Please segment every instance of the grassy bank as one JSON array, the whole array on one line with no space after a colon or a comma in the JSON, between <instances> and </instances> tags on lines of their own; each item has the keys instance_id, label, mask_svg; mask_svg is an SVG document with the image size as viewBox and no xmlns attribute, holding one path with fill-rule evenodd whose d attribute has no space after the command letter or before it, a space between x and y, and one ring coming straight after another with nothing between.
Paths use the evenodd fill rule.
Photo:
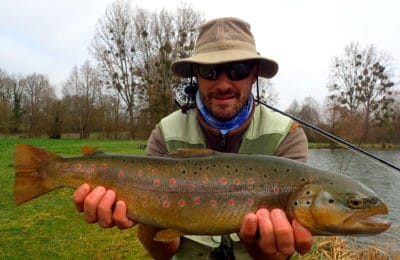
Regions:
<instances>
[{"instance_id":1,"label":"grassy bank","mask_svg":"<svg viewBox=\"0 0 400 260\"><path fill-rule=\"evenodd\" d=\"M0 259L115 259L151 259L136 238L136 228L122 231L116 228L108 229L101 228L95 224L88 224L83 220L83 216L75 211L72 201L72 189L59 189L18 207L14 206L13 199L14 171L12 158L15 143L27 143L44 148L64 156L75 156L80 154L80 150L83 145L96 147L107 152L131 154L144 154L143 146L144 142L87 140L83 141L72 139L53 140L43 139L25 139L21 140L13 138L6 139L2 138L0 142L0 189L3 195L0 201ZM368 247L364 249L356 248L346 243L342 238L318 238L315 243L314 250L305 256L295 256L294 259L389 259L383 250L377 246Z\"/></svg>"},{"instance_id":2,"label":"grassy bank","mask_svg":"<svg viewBox=\"0 0 400 260\"><path fill-rule=\"evenodd\" d=\"M0 189L3 195L0 201L0 259L127 259L151 259L136 238L136 228L122 231L116 228L110 229L101 228L96 224L87 225L82 216L75 210L72 201L72 189L59 189L18 207L14 206L13 199L14 172L12 157L15 143L29 143L55 152L66 156L79 155L81 146L86 145L97 147L103 150L118 153L127 153L144 154L144 150L138 149L140 142L118 141L94 141L60 140L0 139Z\"/></svg>"}]
</instances>

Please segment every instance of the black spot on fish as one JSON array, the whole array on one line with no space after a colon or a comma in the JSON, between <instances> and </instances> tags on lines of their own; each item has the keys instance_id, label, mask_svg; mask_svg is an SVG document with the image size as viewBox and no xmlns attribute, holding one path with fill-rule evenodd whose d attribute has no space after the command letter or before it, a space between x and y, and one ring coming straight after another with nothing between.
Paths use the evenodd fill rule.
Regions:
<instances>
[{"instance_id":1,"label":"black spot on fish","mask_svg":"<svg viewBox=\"0 0 400 260\"><path fill-rule=\"evenodd\" d=\"M302 178L301 179L302 182L306 182L306 178L304 177Z\"/></svg>"},{"instance_id":2,"label":"black spot on fish","mask_svg":"<svg viewBox=\"0 0 400 260\"><path fill-rule=\"evenodd\" d=\"M334 199L329 199L328 203L329 202L331 204L335 203L334 202Z\"/></svg>"},{"instance_id":3,"label":"black spot on fish","mask_svg":"<svg viewBox=\"0 0 400 260\"><path fill-rule=\"evenodd\" d=\"M230 165L226 165L226 168L230 168Z\"/></svg>"},{"instance_id":4,"label":"black spot on fish","mask_svg":"<svg viewBox=\"0 0 400 260\"><path fill-rule=\"evenodd\" d=\"M264 174L263 177L267 179L268 175L267 177L267 174Z\"/></svg>"},{"instance_id":5,"label":"black spot on fish","mask_svg":"<svg viewBox=\"0 0 400 260\"><path fill-rule=\"evenodd\" d=\"M311 191L307 190L305 193L306 195L310 195L311 193Z\"/></svg>"},{"instance_id":6,"label":"black spot on fish","mask_svg":"<svg viewBox=\"0 0 400 260\"><path fill-rule=\"evenodd\" d=\"M275 172L279 171L275 168L272 170Z\"/></svg>"},{"instance_id":7,"label":"black spot on fish","mask_svg":"<svg viewBox=\"0 0 400 260\"><path fill-rule=\"evenodd\" d=\"M236 167L235 172L239 172L239 171Z\"/></svg>"},{"instance_id":8,"label":"black spot on fish","mask_svg":"<svg viewBox=\"0 0 400 260\"><path fill-rule=\"evenodd\" d=\"M294 206L298 206L298 201L295 201L294 204Z\"/></svg>"},{"instance_id":9,"label":"black spot on fish","mask_svg":"<svg viewBox=\"0 0 400 260\"><path fill-rule=\"evenodd\" d=\"M311 203L311 201L307 200L306 203L308 205L312 204Z\"/></svg>"},{"instance_id":10,"label":"black spot on fish","mask_svg":"<svg viewBox=\"0 0 400 260\"><path fill-rule=\"evenodd\" d=\"M290 172L290 169L288 168L287 167L286 172Z\"/></svg>"},{"instance_id":11,"label":"black spot on fish","mask_svg":"<svg viewBox=\"0 0 400 260\"><path fill-rule=\"evenodd\" d=\"M186 170L182 170L182 174L186 174Z\"/></svg>"}]
</instances>

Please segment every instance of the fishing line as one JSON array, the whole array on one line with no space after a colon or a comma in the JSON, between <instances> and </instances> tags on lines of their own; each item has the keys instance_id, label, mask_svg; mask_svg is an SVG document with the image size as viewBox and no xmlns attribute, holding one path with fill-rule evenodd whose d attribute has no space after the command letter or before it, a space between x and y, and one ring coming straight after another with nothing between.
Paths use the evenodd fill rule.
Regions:
<instances>
[{"instance_id":1,"label":"fishing line","mask_svg":"<svg viewBox=\"0 0 400 260\"><path fill-rule=\"evenodd\" d=\"M390 162L376 156L359 147L356 146L351 143L332 134L309 123L301 119L268 105L260 100L257 101L262 104L276 112L277 112L294 120L321 134L331 140L341 145L346 148L351 150L363 156L364 158L368 158L368 159L377 161L392 169L394 169L400 172L400 167L397 166Z\"/></svg>"}]
</instances>

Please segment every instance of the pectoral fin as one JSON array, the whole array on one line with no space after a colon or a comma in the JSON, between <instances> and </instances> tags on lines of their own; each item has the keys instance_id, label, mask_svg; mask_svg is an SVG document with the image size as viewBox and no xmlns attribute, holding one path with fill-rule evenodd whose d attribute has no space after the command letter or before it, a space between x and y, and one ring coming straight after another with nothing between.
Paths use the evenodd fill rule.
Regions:
<instances>
[{"instance_id":1,"label":"pectoral fin","mask_svg":"<svg viewBox=\"0 0 400 260\"><path fill-rule=\"evenodd\" d=\"M183 235L180 231L171 229L165 229L157 232L153 239L160 242L167 243L174 241L175 239L180 237Z\"/></svg>"}]
</instances>

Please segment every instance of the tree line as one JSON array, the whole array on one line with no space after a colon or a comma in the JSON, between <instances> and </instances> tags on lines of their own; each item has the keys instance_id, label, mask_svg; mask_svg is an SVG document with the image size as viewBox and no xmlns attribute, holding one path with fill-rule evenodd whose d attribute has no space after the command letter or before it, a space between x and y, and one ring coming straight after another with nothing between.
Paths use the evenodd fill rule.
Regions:
<instances>
[{"instance_id":1,"label":"tree line","mask_svg":"<svg viewBox=\"0 0 400 260\"><path fill-rule=\"evenodd\" d=\"M173 75L170 69L171 63L178 59L190 56L193 52L198 26L205 21L203 15L188 4L182 3L173 11L162 10L153 11L130 5L130 1L117 0L111 3L97 23L95 33L89 49L91 59L78 66L74 66L62 87L61 97L57 97L55 89L46 75L37 73L25 76L10 74L0 68L0 133L34 137L45 135L51 138L60 138L67 133L78 133L80 139L88 139L93 132L99 134L101 138L116 139L123 138L146 139L157 122L166 115L177 109L174 103L174 89L181 83L181 79ZM286 112L303 119L334 134L351 141L400 143L400 95L390 69L390 57L371 45L364 47L354 42L346 46L342 55L333 58L327 88L329 93L324 104L320 105L310 96L301 102L294 100ZM261 98L273 106L277 99L272 83L267 80L260 80ZM311 141L319 141L322 137L308 130L308 135Z\"/></svg>"}]
</instances>

